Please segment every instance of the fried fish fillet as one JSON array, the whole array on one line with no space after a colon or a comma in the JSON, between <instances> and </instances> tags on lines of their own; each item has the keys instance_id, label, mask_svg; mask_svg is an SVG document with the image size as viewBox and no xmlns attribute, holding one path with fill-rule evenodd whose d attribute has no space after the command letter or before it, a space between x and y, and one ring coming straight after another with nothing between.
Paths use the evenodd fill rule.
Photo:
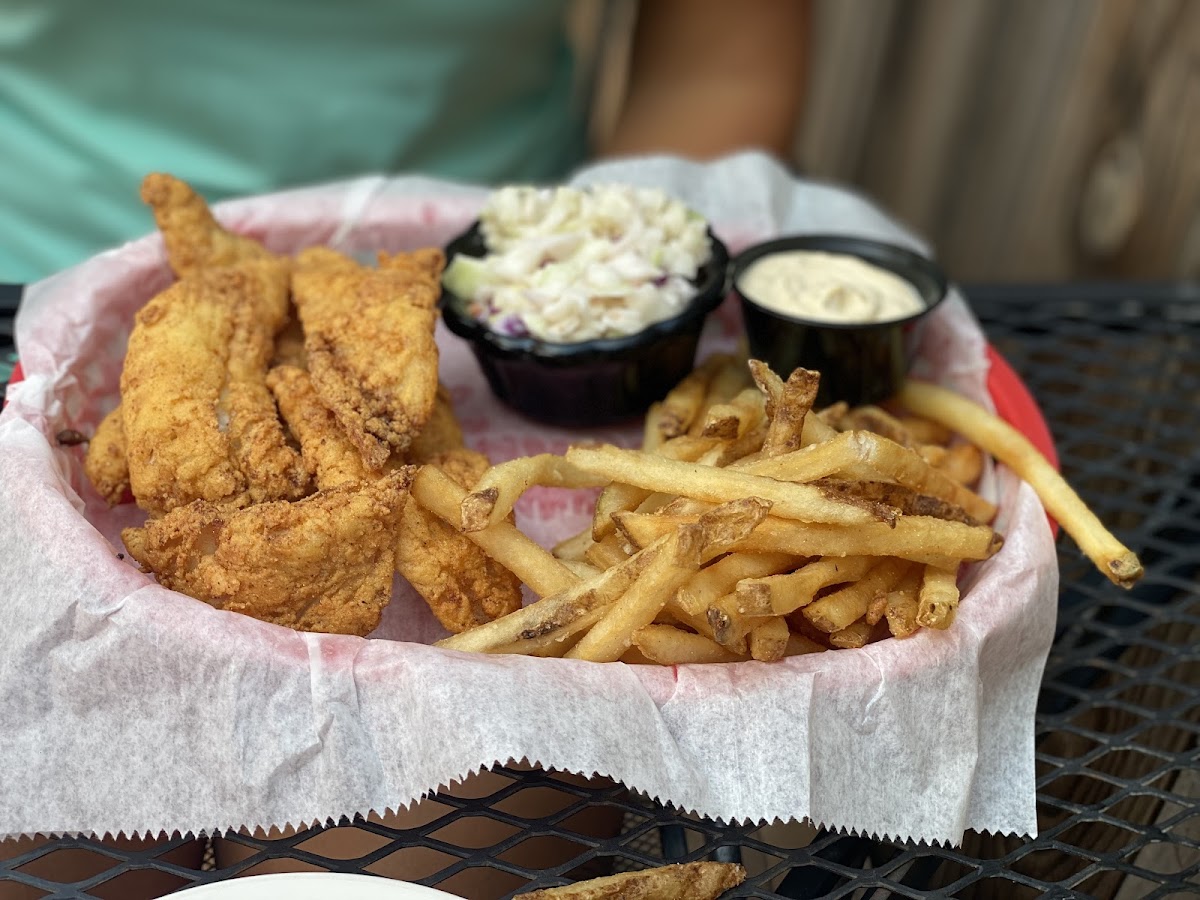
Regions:
<instances>
[{"instance_id":1,"label":"fried fish fillet","mask_svg":"<svg viewBox=\"0 0 1200 900\"><path fill-rule=\"evenodd\" d=\"M331 410L370 470L379 471L392 452L404 453L432 414L437 387L438 350L434 338L438 279L429 263L398 270L364 267L323 247L301 252L292 282L293 297L304 331L307 362L314 387L325 406Z\"/></svg>"},{"instance_id":2,"label":"fried fish fillet","mask_svg":"<svg viewBox=\"0 0 1200 900\"><path fill-rule=\"evenodd\" d=\"M166 247L169 263L177 276L183 277L202 268L232 265L246 260L269 259L274 256L255 240L228 232L217 223L204 199L185 182L168 174L152 173L144 177L141 188L141 198L152 210Z\"/></svg>"},{"instance_id":3,"label":"fried fish fillet","mask_svg":"<svg viewBox=\"0 0 1200 900\"><path fill-rule=\"evenodd\" d=\"M515 610L521 606L520 582L511 572L485 554L478 546L418 503L409 503L403 509L396 547L396 568L422 597L444 627L456 633ZM286 366L273 369L267 378L282 413L312 469L321 490L379 477L367 470L358 453L318 397L305 371ZM462 446L462 434L449 403L448 391L440 390L438 408L427 427L428 436L419 437L413 449L422 448L425 454L417 461L441 466L451 478L469 488L489 466L486 457Z\"/></svg>"},{"instance_id":4,"label":"fried fish fillet","mask_svg":"<svg viewBox=\"0 0 1200 900\"><path fill-rule=\"evenodd\" d=\"M98 425L90 441L84 463L85 473L97 491L110 506L117 506L130 488L129 472L121 406L117 405Z\"/></svg>"},{"instance_id":5,"label":"fried fish fillet","mask_svg":"<svg viewBox=\"0 0 1200 900\"><path fill-rule=\"evenodd\" d=\"M323 491L295 503L276 501L234 511L199 500L138 528L125 529L121 535L129 554L165 586L224 609L299 630L364 635L375 629L391 595L397 530L414 469L406 466L374 481Z\"/></svg>"},{"instance_id":6,"label":"fried fish fillet","mask_svg":"<svg viewBox=\"0 0 1200 900\"><path fill-rule=\"evenodd\" d=\"M336 419L318 397L307 372L292 365L280 365L269 370L266 382L291 433L301 447L301 454L309 467L319 491L356 484L374 477L364 465L361 455L342 431Z\"/></svg>"},{"instance_id":7,"label":"fried fish fillet","mask_svg":"<svg viewBox=\"0 0 1200 900\"><path fill-rule=\"evenodd\" d=\"M381 251L377 255L378 266L382 270L404 274L415 281L438 286L445 266L445 256L440 248L422 248L409 252L390 254ZM412 302L432 308L436 305L441 291L436 289L431 291L422 291L414 294Z\"/></svg>"},{"instance_id":8,"label":"fried fish fillet","mask_svg":"<svg viewBox=\"0 0 1200 900\"><path fill-rule=\"evenodd\" d=\"M298 498L309 491L308 471L298 453L289 446L265 382L266 365L287 309L288 263L274 258L194 272L151 300L137 313L121 376L122 418L132 490L140 506L156 516L197 499L237 506L268 500Z\"/></svg>"}]
</instances>

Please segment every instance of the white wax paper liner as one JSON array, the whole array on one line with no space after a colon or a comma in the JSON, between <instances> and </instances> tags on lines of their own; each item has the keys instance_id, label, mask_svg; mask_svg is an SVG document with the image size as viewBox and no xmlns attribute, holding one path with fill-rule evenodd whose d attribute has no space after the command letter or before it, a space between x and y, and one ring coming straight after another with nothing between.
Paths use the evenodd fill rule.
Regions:
<instances>
[{"instance_id":1,"label":"white wax paper liner","mask_svg":"<svg viewBox=\"0 0 1200 900\"><path fill-rule=\"evenodd\" d=\"M88 433L117 400L117 379L133 312L170 281L158 237L151 235L31 287L18 320L17 343L27 378L10 389L0 431L0 834L208 832L240 827L301 825L346 815L396 809L473 771L515 759L582 774L600 773L683 809L731 822L799 819L873 835L958 843L966 829L1035 834L1033 716L1055 616L1058 568L1045 516L1033 492L1001 469L984 486L1000 501L1005 548L970 574L958 618L950 630L777 662L664 668L451 653L426 645L444 633L403 583L371 639L298 633L222 611L160 587L119 555L119 528L141 520L132 505L107 510L83 477L80 448L58 447L53 435L67 427ZM733 250L782 233L837 232L923 246L864 199L838 188L795 179L765 156L744 154L704 165L663 158L619 161L584 169L577 182L621 181L663 187L705 214ZM374 177L223 204L217 211L224 222L284 252L327 241L355 253L443 244L473 219L487 191L427 179ZM439 326L442 378L451 386L469 443L499 459L565 447L581 433L534 425L493 400L467 349ZM954 291L925 329L919 372L986 402L984 340L961 297ZM520 526L545 545L587 522L590 495L537 489L517 506ZM708 325L701 353L733 344L739 312L727 302ZM631 446L639 431L632 425L583 434Z\"/></svg>"}]
</instances>

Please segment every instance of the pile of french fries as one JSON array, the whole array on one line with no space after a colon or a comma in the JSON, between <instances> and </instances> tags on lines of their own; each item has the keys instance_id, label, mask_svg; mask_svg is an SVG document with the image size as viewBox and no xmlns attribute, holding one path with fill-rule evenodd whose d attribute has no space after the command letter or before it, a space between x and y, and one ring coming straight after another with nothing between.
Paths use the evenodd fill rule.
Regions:
<instances>
[{"instance_id":1,"label":"pile of french fries","mask_svg":"<svg viewBox=\"0 0 1200 900\"><path fill-rule=\"evenodd\" d=\"M908 410L899 416L876 407L813 409L820 375L798 368L785 382L762 362L716 355L699 367L648 412L641 450L575 445L564 454L524 457L493 466L469 492L435 468L422 468L413 485L414 499L455 526L524 581L541 599L511 614L438 642L447 649L664 665L782 659L788 656L861 646L889 637L906 638L921 628L949 629L959 606L958 572L964 563L988 559L1004 542L990 524L996 508L975 491L986 450L1012 466L1049 500L1047 507L1114 582L1128 586L1142 574L1136 557L1111 536L1056 473L1018 433L978 406L939 388L910 383L900 397ZM512 509L525 490L534 485L600 489L591 527L546 552L512 525Z\"/></svg>"}]
</instances>

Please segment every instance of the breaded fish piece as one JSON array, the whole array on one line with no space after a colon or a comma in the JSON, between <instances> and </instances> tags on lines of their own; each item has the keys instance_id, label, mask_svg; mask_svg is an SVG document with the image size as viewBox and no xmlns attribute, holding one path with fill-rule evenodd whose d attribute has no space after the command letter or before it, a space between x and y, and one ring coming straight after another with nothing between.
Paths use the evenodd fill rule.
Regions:
<instances>
[{"instance_id":1,"label":"breaded fish piece","mask_svg":"<svg viewBox=\"0 0 1200 900\"><path fill-rule=\"evenodd\" d=\"M266 382L274 396L281 414L291 433L300 446L302 455L320 490L356 484L375 477L364 465L361 455L348 439L335 418L318 397L307 372L294 366L282 365L270 369Z\"/></svg>"},{"instance_id":2,"label":"breaded fish piece","mask_svg":"<svg viewBox=\"0 0 1200 900\"><path fill-rule=\"evenodd\" d=\"M438 348L434 340L435 311L428 303L429 293L437 294L437 278L423 268L412 273L367 268L322 247L300 253L292 284L293 297L304 332L308 368L317 394L334 415L370 470L379 471L392 452L404 453L431 416L437 387Z\"/></svg>"},{"instance_id":3,"label":"breaded fish piece","mask_svg":"<svg viewBox=\"0 0 1200 900\"><path fill-rule=\"evenodd\" d=\"M102 498L111 506L119 505L130 487L129 472L121 408L120 404L99 422L89 444L84 463L85 474Z\"/></svg>"},{"instance_id":4,"label":"breaded fish piece","mask_svg":"<svg viewBox=\"0 0 1200 900\"><path fill-rule=\"evenodd\" d=\"M310 491L311 475L300 453L289 443L273 397L266 384L268 365L274 354L276 336L288 321L290 266L273 262L252 264L267 275L261 291L256 290L250 298L237 298L233 307L233 325L227 365L228 375L223 398L219 398L218 415L226 417L232 457L245 478L250 502L255 503L279 499L299 499Z\"/></svg>"},{"instance_id":5,"label":"breaded fish piece","mask_svg":"<svg viewBox=\"0 0 1200 900\"><path fill-rule=\"evenodd\" d=\"M135 318L121 377L122 414L131 486L139 505L155 516L198 499L220 504L239 506L266 500L299 498L309 490L308 474L301 458L289 445L265 382L265 368L282 315L286 315L288 264L278 259L245 262L235 267L200 270L180 280L146 304Z\"/></svg>"},{"instance_id":6,"label":"breaded fish piece","mask_svg":"<svg viewBox=\"0 0 1200 900\"><path fill-rule=\"evenodd\" d=\"M204 199L185 182L168 174L152 173L145 176L141 188L141 199L151 207L158 227L162 235L171 267L178 277L183 277L202 268L232 265L246 260L269 259L275 256L255 240L229 232L216 221Z\"/></svg>"},{"instance_id":7,"label":"breaded fish piece","mask_svg":"<svg viewBox=\"0 0 1200 900\"><path fill-rule=\"evenodd\" d=\"M224 609L298 630L363 635L375 629L392 592L396 533L414 470L405 467L375 481L324 491L294 503L278 501L233 511L200 500L174 510L162 518L121 532L129 554L158 578L160 584Z\"/></svg>"},{"instance_id":8,"label":"breaded fish piece","mask_svg":"<svg viewBox=\"0 0 1200 900\"><path fill-rule=\"evenodd\" d=\"M410 302L430 308L436 307L440 294L440 280L446 264L444 252L439 248L422 248L410 252L391 254L381 251L377 255L379 269L403 274L417 282L429 287L431 289L414 292Z\"/></svg>"},{"instance_id":9,"label":"breaded fish piece","mask_svg":"<svg viewBox=\"0 0 1200 900\"><path fill-rule=\"evenodd\" d=\"M444 627L456 633L521 607L520 582L511 572L485 554L478 546L431 512L411 502L403 509L396 547L396 568L422 597ZM331 413L321 403L304 371L285 366L273 369L267 378L283 415L314 472L317 484L322 491L380 477L368 470ZM417 441L433 452L419 460L440 466L457 482L469 488L489 466L486 457L462 446L461 431L449 403L449 393L440 391L439 411L432 420L436 432Z\"/></svg>"}]
</instances>

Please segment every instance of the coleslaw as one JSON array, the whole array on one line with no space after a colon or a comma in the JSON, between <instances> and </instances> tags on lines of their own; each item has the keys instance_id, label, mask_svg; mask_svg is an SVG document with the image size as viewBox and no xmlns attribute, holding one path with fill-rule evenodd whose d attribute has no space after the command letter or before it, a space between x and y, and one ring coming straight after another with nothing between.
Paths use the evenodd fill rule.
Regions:
<instances>
[{"instance_id":1,"label":"coleslaw","mask_svg":"<svg viewBox=\"0 0 1200 900\"><path fill-rule=\"evenodd\" d=\"M468 302L468 312L500 334L566 343L629 335L681 312L697 292L693 281L711 252L705 219L661 190L620 185L603 185L588 188L509 186L492 193L479 218L488 253L485 257L455 256L442 278L446 288Z\"/></svg>"}]
</instances>

